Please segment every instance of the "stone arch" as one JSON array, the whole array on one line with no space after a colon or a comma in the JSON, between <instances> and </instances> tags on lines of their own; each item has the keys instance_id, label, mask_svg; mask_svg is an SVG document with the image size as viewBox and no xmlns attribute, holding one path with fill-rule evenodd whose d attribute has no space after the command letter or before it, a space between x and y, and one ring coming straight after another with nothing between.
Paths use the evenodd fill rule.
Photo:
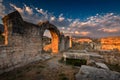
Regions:
<instances>
[{"instance_id":1,"label":"stone arch","mask_svg":"<svg viewBox=\"0 0 120 80\"><path fill-rule=\"evenodd\" d=\"M7 45L3 46L0 46L0 73L1 73L14 69L16 67L22 66L26 64L40 60L41 60L42 56L40 53L42 53L42 40L41 40L43 35L45 31L45 30L49 30L52 35L52 47L53 53L57 53L66 49L68 49L69 38L67 38L64 36L62 36L56 26L53 25L48 22L44 22L37 24L39 25L34 24L24 21L18 11L16 11L9 14L2 18L4 26L4 34L6 42L4 43Z\"/></svg>"},{"instance_id":2,"label":"stone arch","mask_svg":"<svg viewBox=\"0 0 120 80\"><path fill-rule=\"evenodd\" d=\"M52 53L58 53L59 51L60 37L60 32L57 28L57 27L51 24L47 21L46 22L42 22L38 24L40 27L41 38L42 36L43 38L43 35L45 31L45 30L49 30L52 38L51 47L52 45L51 49L52 47ZM43 47L43 46L42 45L42 47Z\"/></svg>"}]
</instances>

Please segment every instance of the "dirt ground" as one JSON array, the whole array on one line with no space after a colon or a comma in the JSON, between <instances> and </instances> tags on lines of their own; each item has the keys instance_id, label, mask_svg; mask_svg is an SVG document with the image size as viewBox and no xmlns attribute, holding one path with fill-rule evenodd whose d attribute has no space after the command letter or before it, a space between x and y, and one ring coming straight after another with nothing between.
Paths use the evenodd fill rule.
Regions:
<instances>
[{"instance_id":1,"label":"dirt ground","mask_svg":"<svg viewBox=\"0 0 120 80\"><path fill-rule=\"evenodd\" d=\"M44 61L40 61L29 64L23 67L18 68L13 70L13 71L8 72L1 75L0 76L0 80L75 80L75 75L79 70L79 68L68 65L66 65L62 63L59 62L60 58L61 60L62 55L58 54L60 55L57 55L48 60Z\"/></svg>"}]
</instances>

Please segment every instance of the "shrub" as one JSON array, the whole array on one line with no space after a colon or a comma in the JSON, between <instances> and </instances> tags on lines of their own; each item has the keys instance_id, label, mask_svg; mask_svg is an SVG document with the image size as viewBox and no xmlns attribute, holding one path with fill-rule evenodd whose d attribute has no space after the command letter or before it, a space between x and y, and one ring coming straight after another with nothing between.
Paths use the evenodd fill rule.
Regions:
<instances>
[{"instance_id":1,"label":"shrub","mask_svg":"<svg viewBox=\"0 0 120 80\"><path fill-rule=\"evenodd\" d=\"M86 65L87 61L88 60L82 59L76 59L66 58L66 62L64 62L64 58L63 57L58 61L61 63L67 63L65 64L70 65L77 66Z\"/></svg>"},{"instance_id":2,"label":"shrub","mask_svg":"<svg viewBox=\"0 0 120 80\"><path fill-rule=\"evenodd\" d=\"M71 65L76 66L86 65L87 61L84 59L74 59L66 58L66 64L70 65L69 64Z\"/></svg>"}]
</instances>

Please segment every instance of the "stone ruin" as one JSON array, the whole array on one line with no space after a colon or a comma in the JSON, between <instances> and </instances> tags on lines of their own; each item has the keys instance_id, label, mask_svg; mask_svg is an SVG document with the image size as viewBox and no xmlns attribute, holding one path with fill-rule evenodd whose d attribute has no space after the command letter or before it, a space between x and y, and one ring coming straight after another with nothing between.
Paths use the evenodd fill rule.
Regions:
<instances>
[{"instance_id":1,"label":"stone ruin","mask_svg":"<svg viewBox=\"0 0 120 80\"><path fill-rule=\"evenodd\" d=\"M48 21L44 22L41 22L38 24L37 25L24 21L18 11L16 11L9 14L4 17L3 17L4 31L3 36L4 34L5 40L5 45L1 45L0 48L0 73L1 73L14 69L16 67L22 66L35 61L40 60L41 53L43 52L43 42L42 38L45 31L45 30L49 30L51 34L52 38L51 44L52 46L52 53L55 54L56 54L67 49L71 47L71 40L69 36L67 36L67 37L62 34L60 34L60 32L57 28L57 27L52 24L51 25Z\"/></svg>"}]
</instances>

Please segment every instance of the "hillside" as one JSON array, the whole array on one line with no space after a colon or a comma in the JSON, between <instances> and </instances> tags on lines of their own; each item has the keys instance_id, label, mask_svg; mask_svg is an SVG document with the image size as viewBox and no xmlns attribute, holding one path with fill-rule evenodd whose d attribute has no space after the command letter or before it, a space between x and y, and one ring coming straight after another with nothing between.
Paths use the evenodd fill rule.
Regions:
<instances>
[{"instance_id":1,"label":"hillside","mask_svg":"<svg viewBox=\"0 0 120 80\"><path fill-rule=\"evenodd\" d=\"M101 38L100 41L101 39L102 49L105 50L109 50L116 49L120 50L120 36L115 36L117 37L109 37Z\"/></svg>"},{"instance_id":2,"label":"hillside","mask_svg":"<svg viewBox=\"0 0 120 80\"><path fill-rule=\"evenodd\" d=\"M99 39L92 39L92 38L87 38L87 37L85 37L84 38L82 37L82 38L79 38L78 37L77 38L75 37L75 38L72 38L73 41L74 43L74 45L73 46L77 49L80 49L80 46L81 48L84 49L84 47L83 46L85 46L87 49L89 46L87 46L91 44L91 41L92 43L100 44L101 45L101 48L100 49L102 49L102 50L113 50L114 48L115 50L117 49L120 50L120 36L104 37L104 38L99 38ZM81 43L84 43L84 44L81 44ZM77 46L76 48L75 46ZM76 43L76 44L75 43ZM78 44L77 44L78 43ZM100 43L101 43L101 44Z\"/></svg>"}]
</instances>

